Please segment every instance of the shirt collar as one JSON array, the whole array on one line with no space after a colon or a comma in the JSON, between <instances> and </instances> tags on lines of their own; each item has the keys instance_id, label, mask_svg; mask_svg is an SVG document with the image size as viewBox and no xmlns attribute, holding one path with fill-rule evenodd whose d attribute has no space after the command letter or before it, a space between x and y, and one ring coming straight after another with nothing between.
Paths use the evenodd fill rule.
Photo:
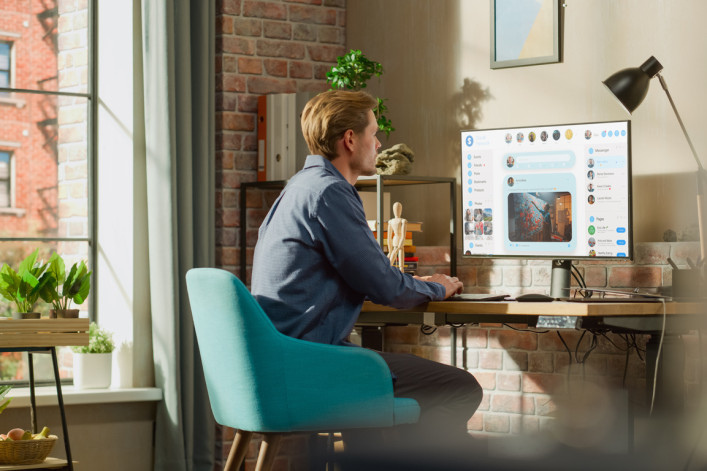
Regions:
<instances>
[{"instance_id":1,"label":"shirt collar","mask_svg":"<svg viewBox=\"0 0 707 471\"><path fill-rule=\"evenodd\" d=\"M307 155L303 169L313 167L323 167L335 176L345 181L347 180L343 176L333 164L326 158L320 155Z\"/></svg>"}]
</instances>

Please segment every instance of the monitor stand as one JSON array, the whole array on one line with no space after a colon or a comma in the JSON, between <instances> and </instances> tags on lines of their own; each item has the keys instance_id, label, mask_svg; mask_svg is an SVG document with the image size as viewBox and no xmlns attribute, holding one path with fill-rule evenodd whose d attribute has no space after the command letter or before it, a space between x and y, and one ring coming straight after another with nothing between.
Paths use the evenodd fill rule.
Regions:
<instances>
[{"instance_id":1,"label":"monitor stand","mask_svg":"<svg viewBox=\"0 0 707 471\"><path fill-rule=\"evenodd\" d=\"M568 298L570 295L570 282L572 262L571 260L564 260L557 259L552 260L551 281L551 286L550 295L554 298Z\"/></svg>"}]
</instances>

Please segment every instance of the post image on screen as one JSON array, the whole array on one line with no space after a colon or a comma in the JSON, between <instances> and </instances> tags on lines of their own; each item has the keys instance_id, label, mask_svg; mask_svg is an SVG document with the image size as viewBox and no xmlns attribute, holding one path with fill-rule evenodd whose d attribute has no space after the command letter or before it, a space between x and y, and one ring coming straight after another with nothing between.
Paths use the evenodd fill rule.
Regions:
<instances>
[{"instance_id":1,"label":"post image on screen","mask_svg":"<svg viewBox=\"0 0 707 471\"><path fill-rule=\"evenodd\" d=\"M569 260L591 258L632 259L631 202L630 121L602 122L461 131L461 169L463 246L462 255L466 257L494 257L537 258Z\"/></svg>"}]
</instances>

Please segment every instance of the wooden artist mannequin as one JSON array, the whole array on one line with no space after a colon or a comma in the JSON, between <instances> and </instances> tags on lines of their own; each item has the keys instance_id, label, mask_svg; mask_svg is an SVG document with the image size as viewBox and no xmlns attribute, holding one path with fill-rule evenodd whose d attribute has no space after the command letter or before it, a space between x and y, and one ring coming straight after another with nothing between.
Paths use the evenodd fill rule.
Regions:
<instances>
[{"instance_id":1,"label":"wooden artist mannequin","mask_svg":"<svg viewBox=\"0 0 707 471\"><path fill-rule=\"evenodd\" d=\"M404 271L404 245L406 234L407 219L401 218L402 206L400 202L395 202L393 208L394 218L390 219L388 223L387 240L388 250L388 257L392 265L397 265L400 271Z\"/></svg>"}]
</instances>

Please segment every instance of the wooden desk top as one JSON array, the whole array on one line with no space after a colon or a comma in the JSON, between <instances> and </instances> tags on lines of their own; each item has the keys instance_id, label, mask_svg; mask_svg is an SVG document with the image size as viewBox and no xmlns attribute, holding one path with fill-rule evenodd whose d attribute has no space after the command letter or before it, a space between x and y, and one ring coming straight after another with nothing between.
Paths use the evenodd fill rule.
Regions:
<instances>
[{"instance_id":1,"label":"wooden desk top","mask_svg":"<svg viewBox=\"0 0 707 471\"><path fill-rule=\"evenodd\" d=\"M88 345L88 339L89 319L85 318L63 319L33 319L19 320L7 318L0 318L0 348L74 346Z\"/></svg>"},{"instance_id":2,"label":"wooden desk top","mask_svg":"<svg viewBox=\"0 0 707 471\"><path fill-rule=\"evenodd\" d=\"M431 302L417 306L411 309L401 310L365 301L361 313L372 312L408 312L413 313L428 312L452 314L494 315L545 316L568 316L591 317L628 316L654 316L663 314L663 302L599 302L595 303L558 301L548 302L527 302L505 301L486 302L474 301L443 301ZM671 315L681 314L690 315L696 315L707 311L705 303L691 302L666 302L666 314Z\"/></svg>"}]
</instances>

